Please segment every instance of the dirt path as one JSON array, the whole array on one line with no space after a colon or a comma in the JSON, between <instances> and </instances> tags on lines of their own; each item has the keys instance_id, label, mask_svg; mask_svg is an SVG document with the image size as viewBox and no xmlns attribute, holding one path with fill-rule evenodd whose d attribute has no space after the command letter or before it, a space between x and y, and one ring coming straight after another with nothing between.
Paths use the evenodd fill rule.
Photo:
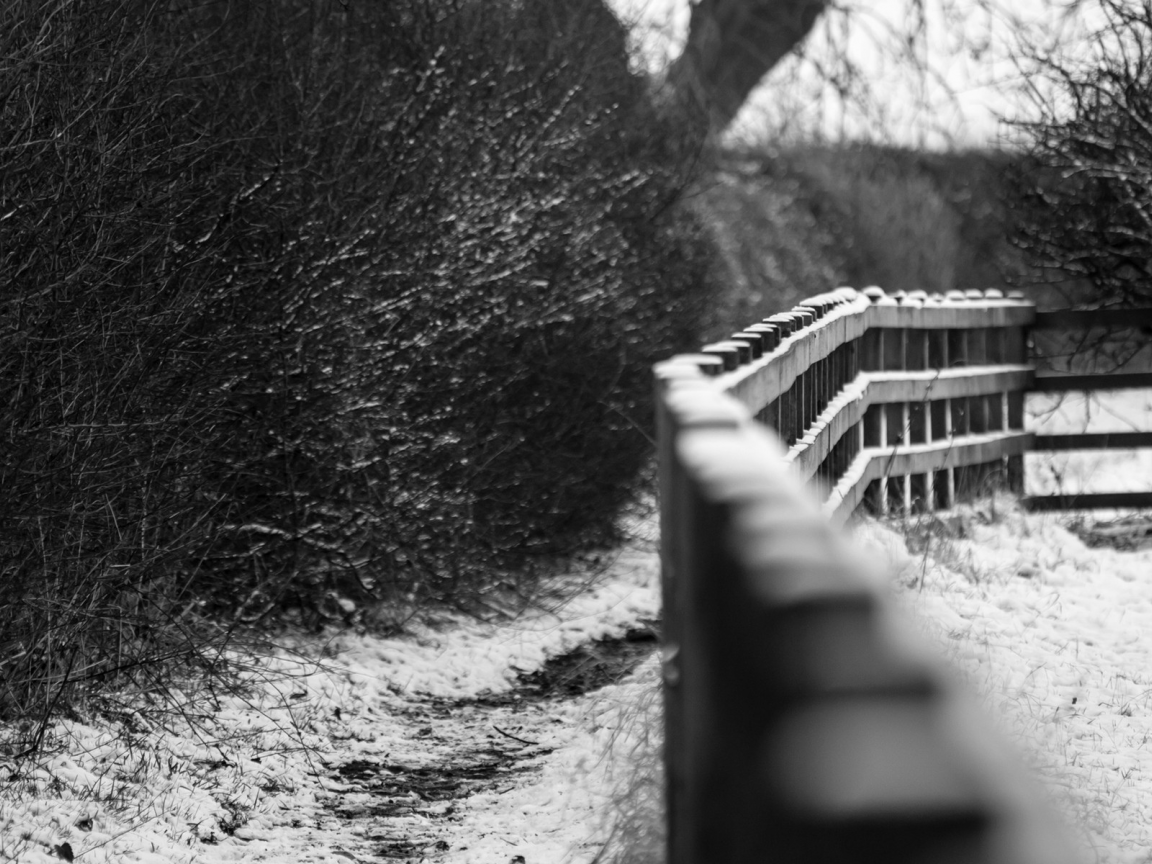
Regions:
<instances>
[{"instance_id":1,"label":"dirt path","mask_svg":"<svg viewBox=\"0 0 1152 864\"><path fill-rule=\"evenodd\" d=\"M643 622L643 628L631 630L622 638L595 641L548 661L543 668L520 677L515 687L498 695L456 700L417 697L389 706L388 710L402 717L406 740L400 745L394 738L378 749L369 745L329 764L325 786L335 794L324 805L330 819L342 824L347 854L357 860L433 860L449 850L466 801L481 793L501 794L525 782L527 776L538 772L554 749L556 725L571 723L567 703L622 679L657 648L656 622ZM341 830L339 825L325 819L324 829Z\"/></svg>"}]
</instances>

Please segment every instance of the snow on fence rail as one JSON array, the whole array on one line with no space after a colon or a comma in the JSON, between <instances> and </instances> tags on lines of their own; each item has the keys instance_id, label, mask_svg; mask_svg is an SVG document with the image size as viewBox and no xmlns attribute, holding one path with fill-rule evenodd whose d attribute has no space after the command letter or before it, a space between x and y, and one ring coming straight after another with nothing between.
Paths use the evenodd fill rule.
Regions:
<instances>
[{"instance_id":1,"label":"snow on fence rail","mask_svg":"<svg viewBox=\"0 0 1152 864\"><path fill-rule=\"evenodd\" d=\"M1030 330L1118 329L1152 325L1152 309L1039 312L1019 295L1005 298L999 290L955 292L933 298L921 292L888 296L878 287L859 292L846 288L807 300L789 312L775 315L695 354L678 356L656 368L658 381L669 370L687 365L745 406L755 418L775 430L790 448L786 458L823 493L827 517L841 523L863 502L875 513L940 509L998 483L1024 495L1023 454L1035 451L1152 447L1152 431L1036 436L1023 428L1026 393L1152 387L1152 372L1038 375L1029 351ZM1025 506L1038 510L1152 506L1152 491L1024 497Z\"/></svg>"},{"instance_id":2,"label":"snow on fence rail","mask_svg":"<svg viewBox=\"0 0 1152 864\"><path fill-rule=\"evenodd\" d=\"M1022 492L1024 454L1032 440L1024 428L1024 393L1032 387L1035 369L1028 363L1025 331L1037 316L1033 304L995 292L952 292L947 297L891 296L874 287L861 293L846 288L814 299L692 355L683 355L657 367L658 379L670 368L690 364L712 379L711 386L741 402L754 417L777 431L789 448L787 458L824 493L827 516L841 522L864 500L877 512L947 507L998 477Z\"/></svg>"},{"instance_id":3,"label":"snow on fence rail","mask_svg":"<svg viewBox=\"0 0 1152 864\"><path fill-rule=\"evenodd\" d=\"M835 529L863 499L877 510L946 507L997 477L1022 492L1024 454L1036 441L1024 428L1024 395L1038 380L1027 356L1027 329L1038 321L1033 304L994 291L889 297L878 289L840 289L656 368L664 606L669 861L673 864L775 860L790 862L1061 862L1075 860L1022 778L925 654L901 637Z\"/></svg>"}]
</instances>

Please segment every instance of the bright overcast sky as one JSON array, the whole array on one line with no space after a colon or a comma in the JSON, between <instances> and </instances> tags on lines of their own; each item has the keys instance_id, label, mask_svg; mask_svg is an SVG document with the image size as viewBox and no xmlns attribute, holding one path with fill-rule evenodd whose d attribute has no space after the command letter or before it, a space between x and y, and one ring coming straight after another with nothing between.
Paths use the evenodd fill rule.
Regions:
<instances>
[{"instance_id":1,"label":"bright overcast sky","mask_svg":"<svg viewBox=\"0 0 1152 864\"><path fill-rule=\"evenodd\" d=\"M1021 34L1033 41L1069 45L1072 24L1052 9L1076 0L923 0L847 0L853 12L823 17L805 45L808 60L789 59L773 70L737 120L733 131L739 136L761 138L792 134L805 138L817 134L833 139L871 137L913 146L974 146L1000 142L1009 131L998 117L1021 115L1024 80L1011 59ZM622 17L638 20L652 64L679 50L690 15L689 0L608 0ZM845 72L844 58L863 75L839 75L839 82L850 82L846 98L839 98L836 85L814 71L817 64ZM924 34L910 49L905 37L912 32ZM925 11L922 27L914 27L918 6Z\"/></svg>"}]
</instances>

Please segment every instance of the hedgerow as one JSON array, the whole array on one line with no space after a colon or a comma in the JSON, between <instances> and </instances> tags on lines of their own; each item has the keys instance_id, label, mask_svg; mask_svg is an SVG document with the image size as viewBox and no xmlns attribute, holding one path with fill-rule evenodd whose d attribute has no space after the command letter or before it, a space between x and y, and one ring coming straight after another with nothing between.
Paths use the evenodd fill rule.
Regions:
<instances>
[{"instance_id":1,"label":"hedgerow","mask_svg":"<svg viewBox=\"0 0 1152 864\"><path fill-rule=\"evenodd\" d=\"M436 602L472 607L498 586L527 592L552 561L605 541L648 453L648 363L694 342L709 249L679 204L699 149L650 105L646 83L628 72L623 31L597 0L581 3L401 0L375 4L297 0L185 3L168 0L14 0L0 15L0 488L0 714L43 716L101 686L164 687L175 663L199 674L220 672L224 646L240 626L280 618L389 625Z\"/></svg>"}]
</instances>

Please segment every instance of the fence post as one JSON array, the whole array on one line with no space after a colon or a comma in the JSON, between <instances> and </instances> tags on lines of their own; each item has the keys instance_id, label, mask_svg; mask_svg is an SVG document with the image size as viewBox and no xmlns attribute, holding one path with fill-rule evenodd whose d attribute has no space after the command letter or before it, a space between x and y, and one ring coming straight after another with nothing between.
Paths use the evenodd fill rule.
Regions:
<instances>
[{"instance_id":1,"label":"fence post","mask_svg":"<svg viewBox=\"0 0 1152 864\"><path fill-rule=\"evenodd\" d=\"M791 864L915 864L965 861L974 864L1067 864L1073 856L1043 812L1033 809L1018 779L939 673L903 639L895 639L878 595L861 576L852 554L787 472L779 446L750 426L746 415L681 365L662 370L663 428L673 434L660 450L672 459L668 527L673 621L666 619L665 688L667 703L668 861L673 864L785 862Z\"/></svg>"},{"instance_id":2,"label":"fence post","mask_svg":"<svg viewBox=\"0 0 1152 864\"><path fill-rule=\"evenodd\" d=\"M1023 327L1005 327L1003 351L1004 363L1023 364L1028 362L1027 332ZM1005 413L1005 428L1021 430L1024 428L1024 393L1016 391L1006 394L1004 409ZM1025 495L1025 455L1008 456L1007 463L1007 487L1014 494L1020 496ZM1023 300L1023 294L1019 292L1011 292L1008 299Z\"/></svg>"},{"instance_id":3,"label":"fence post","mask_svg":"<svg viewBox=\"0 0 1152 864\"><path fill-rule=\"evenodd\" d=\"M716 375L723 360L713 355L687 355L657 365L655 370L660 508L662 616L662 669L664 701L665 793L668 833L669 864L696 864L685 855L690 847L690 838L680 836L685 826L690 826L699 803L694 798L685 758L691 741L686 733L682 687L685 659L684 644L691 639L693 610L688 596L691 576L686 563L694 559L696 539L689 529L699 521L692 509L691 484L676 453L676 442L685 429L735 429L742 417L711 398L696 369Z\"/></svg>"}]
</instances>

